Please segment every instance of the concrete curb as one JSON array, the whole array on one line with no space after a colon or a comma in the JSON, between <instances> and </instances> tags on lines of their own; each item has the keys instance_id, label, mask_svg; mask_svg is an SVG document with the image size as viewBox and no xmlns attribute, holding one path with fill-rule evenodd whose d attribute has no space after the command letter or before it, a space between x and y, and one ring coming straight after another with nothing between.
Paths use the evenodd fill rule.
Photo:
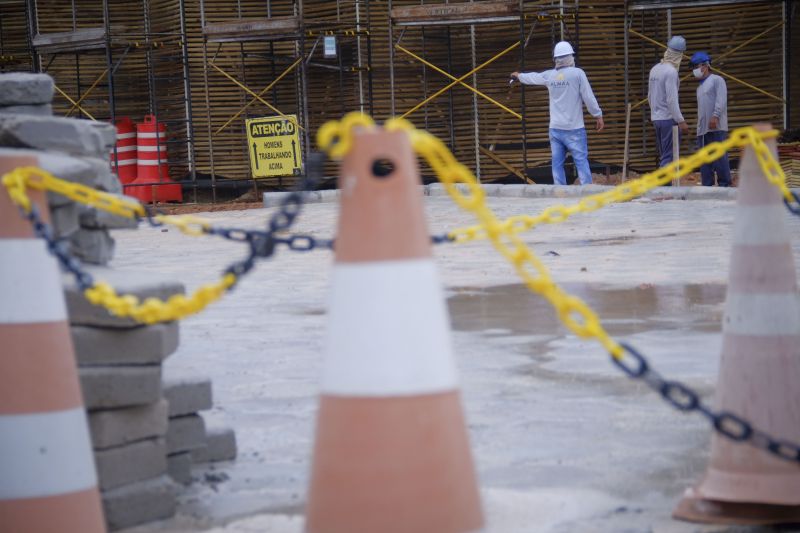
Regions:
<instances>
[{"instance_id":1,"label":"concrete curb","mask_svg":"<svg viewBox=\"0 0 800 533\"><path fill-rule=\"evenodd\" d=\"M481 186L488 197L531 198L579 198L608 191L615 187L602 185L568 186L511 184L506 185L494 184L485 184ZM691 186L680 187L657 187L641 197L653 200L735 200L737 188ZM337 202L340 194L338 189L329 190L306 192L306 204ZM276 208L289 192L264 192L263 197L264 208ZM436 183L422 186L423 195L433 197L446 196L447 192L441 183ZM458 187L463 193L467 193L467 188L462 185ZM792 189L795 193L800 193L800 188Z\"/></svg>"}]
</instances>

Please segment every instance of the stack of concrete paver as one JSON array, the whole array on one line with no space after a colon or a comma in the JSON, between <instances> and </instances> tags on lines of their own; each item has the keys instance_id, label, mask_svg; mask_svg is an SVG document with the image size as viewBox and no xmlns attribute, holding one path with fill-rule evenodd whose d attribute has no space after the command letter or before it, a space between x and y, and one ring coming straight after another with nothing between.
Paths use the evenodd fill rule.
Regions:
<instances>
[{"instance_id":1,"label":"stack of concrete paver","mask_svg":"<svg viewBox=\"0 0 800 533\"><path fill-rule=\"evenodd\" d=\"M103 308L90 304L70 281L65 286L73 340L78 361L80 379L89 419L99 483L107 522L112 530L172 516L176 508L177 488L167 474L167 454L168 402L163 398L162 379L162 362L177 349L179 338L178 322L141 326L130 320L112 316ZM182 284L100 267L92 267L91 274L108 282L120 293L133 294L141 299L151 297L163 299L183 292Z\"/></svg>"},{"instance_id":2,"label":"stack of concrete paver","mask_svg":"<svg viewBox=\"0 0 800 533\"><path fill-rule=\"evenodd\" d=\"M60 178L90 186L103 191L118 194L123 190L117 176L110 170L109 155L115 145L116 133L114 126L106 123L52 116L53 79L44 74L10 73L0 75L0 154L24 154L38 157L40 167ZM48 201L56 237L69 242L72 254L84 261L95 264L107 264L113 256L114 242L109 233L109 229L136 227L137 221L116 216L77 204L61 195L49 194Z\"/></svg>"},{"instance_id":3,"label":"stack of concrete paver","mask_svg":"<svg viewBox=\"0 0 800 533\"><path fill-rule=\"evenodd\" d=\"M71 276L64 276L64 288L85 404L87 409L102 500L109 529L114 530L172 516L176 508L177 486L167 473L176 471L176 463L188 464L234 458L236 451L232 432L206 434L205 426L197 411L211 408L211 384L207 381L167 387L174 405L167 403L162 385L162 362L178 348L178 323L145 326L109 314L104 308L87 303ZM107 124L52 116L53 79L46 75L14 73L0 75L0 155L31 155L37 157L40 167L62 179L116 194L121 193L120 181L110 170L108 156L115 142L115 128ZM120 293L163 299L185 292L181 283L103 267L113 258L114 244L108 229L137 227L135 222L79 205L60 195L48 194L54 236L69 244L70 253L82 261L86 270L96 279L107 281ZM181 482L187 483L192 477L184 472Z\"/></svg>"},{"instance_id":4,"label":"stack of concrete paver","mask_svg":"<svg viewBox=\"0 0 800 533\"><path fill-rule=\"evenodd\" d=\"M210 379L192 379L165 377L164 382L164 394L169 406L169 424L166 437L168 458L168 470L172 478L179 483L188 484L192 481L191 471L192 465L210 462L229 460L236 458L236 442L234 432L229 429L212 427L207 429L205 420L198 412L212 408L212 389Z\"/></svg>"}]
</instances>

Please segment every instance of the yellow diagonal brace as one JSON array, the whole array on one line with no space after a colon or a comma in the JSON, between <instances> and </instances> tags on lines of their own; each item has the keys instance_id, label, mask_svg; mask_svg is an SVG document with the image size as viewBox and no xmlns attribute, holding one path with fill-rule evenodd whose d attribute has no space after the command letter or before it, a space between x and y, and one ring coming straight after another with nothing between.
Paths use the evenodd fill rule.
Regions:
<instances>
[{"instance_id":1,"label":"yellow diagonal brace","mask_svg":"<svg viewBox=\"0 0 800 533\"><path fill-rule=\"evenodd\" d=\"M507 162L498 156L493 152L487 149L480 145L479 147L480 152L491 159L497 163L502 167L515 175L524 181L530 184L535 184L535 182L529 178L521 171L517 169Z\"/></svg>"},{"instance_id":2,"label":"yellow diagonal brace","mask_svg":"<svg viewBox=\"0 0 800 533\"><path fill-rule=\"evenodd\" d=\"M512 110L503 104L490 97L477 89L468 84L461 81L447 72L410 51L400 45L396 45L396 48L402 51L408 55L447 77L494 104L510 114L521 120L522 116L518 113ZM407 115L403 115L404 118Z\"/></svg>"},{"instance_id":3,"label":"yellow diagonal brace","mask_svg":"<svg viewBox=\"0 0 800 533\"><path fill-rule=\"evenodd\" d=\"M712 66L711 69L719 74L732 80L742 85L776 100L783 102L783 99L766 91L746 82ZM638 37L644 40L654 44L662 48L667 48L667 46L649 37L629 28L629 32ZM645 98L632 107L632 110L636 109L648 101L649 99ZM751 42L777 26L773 26L750 40ZM731 54L732 52L740 48L746 43L744 43L726 54L722 55L719 59ZM689 75L682 77L682 81L688 79ZM686 59L690 59L689 55L683 54Z\"/></svg>"},{"instance_id":4,"label":"yellow diagonal brace","mask_svg":"<svg viewBox=\"0 0 800 533\"><path fill-rule=\"evenodd\" d=\"M80 106L68 95L63 91L56 85L54 85L55 90L71 103L79 109L93 121L97 121L98 120L94 117L87 111Z\"/></svg>"},{"instance_id":5,"label":"yellow diagonal brace","mask_svg":"<svg viewBox=\"0 0 800 533\"><path fill-rule=\"evenodd\" d=\"M512 45L477 67L469 72L461 76L443 88L421 102L400 117L404 118L411 114L448 90L452 87L490 64L507 53L513 50L521 44L517 42Z\"/></svg>"},{"instance_id":6,"label":"yellow diagonal brace","mask_svg":"<svg viewBox=\"0 0 800 533\"><path fill-rule=\"evenodd\" d=\"M105 76L110 69L106 68L95 81L84 93L77 101L68 111L65 115L65 117L69 117L71 115L72 111L79 107L79 105L92 91L100 82Z\"/></svg>"},{"instance_id":7,"label":"yellow diagonal brace","mask_svg":"<svg viewBox=\"0 0 800 533\"><path fill-rule=\"evenodd\" d=\"M283 118L292 122L301 130L305 131L294 118L286 115L266 101L232 76L213 63L209 62L210 65L246 92L255 98L260 102Z\"/></svg>"},{"instance_id":8,"label":"yellow diagonal brace","mask_svg":"<svg viewBox=\"0 0 800 533\"><path fill-rule=\"evenodd\" d=\"M304 58L299 58L266 87L257 94L261 96L267 92L277 83L297 66ZM237 118L250 106L258 100L254 97L249 103L244 106L222 126L215 132L215 135L219 134L221 131Z\"/></svg>"}]
</instances>

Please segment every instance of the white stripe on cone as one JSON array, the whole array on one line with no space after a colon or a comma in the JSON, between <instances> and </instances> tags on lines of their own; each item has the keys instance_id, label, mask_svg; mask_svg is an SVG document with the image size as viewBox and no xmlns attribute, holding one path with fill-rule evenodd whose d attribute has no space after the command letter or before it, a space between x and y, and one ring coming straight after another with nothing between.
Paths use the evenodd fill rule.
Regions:
<instances>
[{"instance_id":1,"label":"white stripe on cone","mask_svg":"<svg viewBox=\"0 0 800 533\"><path fill-rule=\"evenodd\" d=\"M755 206L748 206L738 205L736 212L737 222L734 226L733 235L733 245L783 244L789 241L789 237L784 217L790 216L784 210L775 205Z\"/></svg>"},{"instance_id":2,"label":"white stripe on cone","mask_svg":"<svg viewBox=\"0 0 800 533\"><path fill-rule=\"evenodd\" d=\"M167 149L165 145L158 145L146 146L138 145L138 152L157 152L166 153Z\"/></svg>"},{"instance_id":3,"label":"white stripe on cone","mask_svg":"<svg viewBox=\"0 0 800 533\"><path fill-rule=\"evenodd\" d=\"M167 159L165 158L160 159L162 160L155 159L149 160L151 159L137 159L137 164L144 166L150 166L167 165Z\"/></svg>"},{"instance_id":4,"label":"white stripe on cone","mask_svg":"<svg viewBox=\"0 0 800 533\"><path fill-rule=\"evenodd\" d=\"M0 500L5 500L51 496L89 489L97 485L85 411L79 407L71 410L21 415L0 415L0 457L7 459L0 462Z\"/></svg>"},{"instance_id":5,"label":"white stripe on cone","mask_svg":"<svg viewBox=\"0 0 800 533\"><path fill-rule=\"evenodd\" d=\"M60 281L60 274L55 260L47 251L44 241L36 239L0 239L0 300L0 324L17 324L50 322L66 320L67 315L64 299L52 295L60 295L63 291Z\"/></svg>"},{"instance_id":6,"label":"white stripe on cone","mask_svg":"<svg viewBox=\"0 0 800 533\"><path fill-rule=\"evenodd\" d=\"M137 135L138 138L147 139L154 139L163 138L167 137L165 132L158 133L154 132L150 133L144 132L138 132Z\"/></svg>"},{"instance_id":7,"label":"white stripe on cone","mask_svg":"<svg viewBox=\"0 0 800 533\"><path fill-rule=\"evenodd\" d=\"M138 145L132 145L128 146L118 146L116 149L116 153L134 152L141 148L137 147L137 146Z\"/></svg>"},{"instance_id":8,"label":"white stripe on cone","mask_svg":"<svg viewBox=\"0 0 800 533\"><path fill-rule=\"evenodd\" d=\"M729 292L727 296L723 321L723 333L742 335L768 336L777 335L800 335L800 303L797 293L751 293Z\"/></svg>"},{"instance_id":9,"label":"white stripe on cone","mask_svg":"<svg viewBox=\"0 0 800 533\"><path fill-rule=\"evenodd\" d=\"M119 140L127 139L136 138L137 134L136 132L129 132L127 133L118 133L116 137L118 141Z\"/></svg>"},{"instance_id":10,"label":"white stripe on cone","mask_svg":"<svg viewBox=\"0 0 800 533\"><path fill-rule=\"evenodd\" d=\"M449 334L449 322L435 264L430 259L365 263L337 263L333 269L331 307L322 383L322 392L329 395L387 397L433 393L454 390L457 386L457 377Z\"/></svg>"}]
</instances>

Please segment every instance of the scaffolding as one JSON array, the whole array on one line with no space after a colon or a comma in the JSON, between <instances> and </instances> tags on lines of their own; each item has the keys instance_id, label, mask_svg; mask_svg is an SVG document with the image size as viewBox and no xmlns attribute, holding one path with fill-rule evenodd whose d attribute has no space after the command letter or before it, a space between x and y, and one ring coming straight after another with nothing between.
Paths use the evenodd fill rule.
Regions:
<instances>
[{"instance_id":1,"label":"scaffolding","mask_svg":"<svg viewBox=\"0 0 800 533\"><path fill-rule=\"evenodd\" d=\"M530 5L522 0L437 4L397 7L389 0L389 54L391 102L390 107L393 116L397 112L395 97L395 59L397 50L423 65L422 80L424 99L398 116L407 117L421 109L425 109L425 128L429 128L426 106L444 94L448 94L449 143L452 150L457 142L455 133L453 88L459 86L472 92L473 143L476 175L481 180L481 154L524 182L533 183L529 175L526 92L522 85L517 110L510 105L511 87L504 103L480 90L477 83L477 73L501 58L515 51L519 53L517 70L525 71L525 51L539 24L549 22L551 26L551 44L557 32L558 39L573 38L565 22L574 22L576 39L578 25L577 6L565 6L563 1L552 5ZM476 51L476 27L510 23L518 25L518 38L502 50L479 64ZM495 140L503 122L506 118L513 118L520 125L520 143L511 143L510 148L522 147L522 168L517 168L496 153L500 145ZM453 75L453 54L451 27L468 26L470 34L471 70L460 76ZM426 28L445 28L447 63L445 69L424 58L427 50ZM503 115L497 120L493 141L481 143L479 112L479 99L503 111ZM408 28L420 28L422 51L418 54L400 44ZM427 68L449 79L449 83L429 96ZM400 33L394 40L398 28Z\"/></svg>"},{"instance_id":2,"label":"scaffolding","mask_svg":"<svg viewBox=\"0 0 800 533\"><path fill-rule=\"evenodd\" d=\"M28 9L27 0L8 0L3 3L3 7L0 11L0 72L13 71L30 71L34 62L32 51Z\"/></svg>"},{"instance_id":3,"label":"scaffolding","mask_svg":"<svg viewBox=\"0 0 800 533\"><path fill-rule=\"evenodd\" d=\"M56 93L70 104L63 116L75 115L90 120L116 122L118 117L129 116L138 122L146 115L153 115L158 123L166 126L166 150L170 176L162 175L163 167L158 165L159 182L175 181L196 184L195 152L185 26L184 0L174 0L174 6L165 4L154 7L149 0L134 0L123 5L105 0L82 5L76 0L66 3L26 0L34 71L54 74ZM101 13L102 25L98 26L94 17ZM125 187L136 187L140 184L129 184ZM88 73L91 84L84 79Z\"/></svg>"},{"instance_id":4,"label":"scaffolding","mask_svg":"<svg viewBox=\"0 0 800 533\"><path fill-rule=\"evenodd\" d=\"M348 111L345 96L345 73L353 72L358 74L358 99L356 104L362 111L373 112L372 48L370 28L371 24L370 1L365 0L366 20L362 22L359 1L351 2L355 7L355 25L341 21L341 5L337 0L335 19L326 18L315 20L309 17L302 0L291 0L290 5L291 14L277 14L272 1L266 0L258 17L252 17L252 8L248 11L237 1L235 18L211 22L208 9L209 0L200 0L200 13L203 41L203 77L205 89L208 152L212 195L215 202L219 177L223 177L218 171L216 137L232 128L240 132L240 151L245 161L250 161L242 117L250 118L249 108L258 102L273 114L294 121L301 133L300 139L303 170L311 142L310 133L313 127L311 106L309 102L309 73L312 68L336 72L338 76L338 115ZM217 125L218 120L212 114L215 85L209 80L212 71L240 90L242 97L238 111ZM335 59L331 61L314 60L314 55L325 38L334 39ZM281 102L277 85L291 74L295 88L294 102ZM343 49L345 39L355 43L355 61L345 65ZM257 92L250 87L265 70L264 62L269 65L269 82ZM297 119L284 112L287 105L296 110ZM258 179L250 174L254 191L258 191ZM278 187L284 187L283 176L278 176ZM248 60L256 60L257 64L248 67ZM224 59L228 62L227 69L220 64ZM230 71L238 65L239 71L235 74ZM235 152L230 151L225 154L236 156ZM281 7L286 10L286 1ZM364 90L365 74L367 86Z\"/></svg>"}]
</instances>

